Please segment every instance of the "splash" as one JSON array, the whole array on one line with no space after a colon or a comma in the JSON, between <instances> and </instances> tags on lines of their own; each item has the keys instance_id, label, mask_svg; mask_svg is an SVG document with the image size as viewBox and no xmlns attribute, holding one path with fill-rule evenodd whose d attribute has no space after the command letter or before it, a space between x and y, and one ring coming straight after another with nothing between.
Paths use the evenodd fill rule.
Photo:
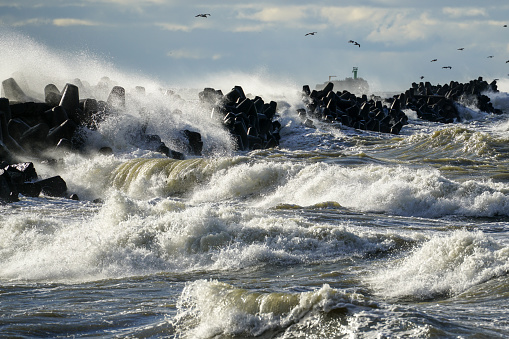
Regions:
<instances>
[{"instance_id":1,"label":"splash","mask_svg":"<svg viewBox=\"0 0 509 339\"><path fill-rule=\"evenodd\" d=\"M481 232L470 232L461 230L445 236L435 236L401 260L390 263L391 267L380 271L371 277L370 281L377 293L388 298L408 298L420 300L432 299L438 297L448 297L463 292L472 287L509 272L509 248L499 244L487 235Z\"/></svg>"},{"instance_id":2,"label":"splash","mask_svg":"<svg viewBox=\"0 0 509 339\"><path fill-rule=\"evenodd\" d=\"M359 294L333 289L326 284L316 291L299 293L275 292L271 293L263 292L255 292L236 288L230 285L216 281L199 280L187 285L179 299L177 306L180 311L173 322L178 335L183 337L208 338L216 336L257 336L274 334L283 331L292 325L301 322L317 313L334 311L346 315L349 309L360 306L368 308L377 306Z\"/></svg>"}]
</instances>

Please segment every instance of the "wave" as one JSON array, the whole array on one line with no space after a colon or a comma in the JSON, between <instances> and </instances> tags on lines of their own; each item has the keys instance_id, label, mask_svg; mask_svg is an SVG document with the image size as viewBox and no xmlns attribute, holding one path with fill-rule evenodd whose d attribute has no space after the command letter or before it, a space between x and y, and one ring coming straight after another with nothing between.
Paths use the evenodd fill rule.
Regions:
<instances>
[{"instance_id":1,"label":"wave","mask_svg":"<svg viewBox=\"0 0 509 339\"><path fill-rule=\"evenodd\" d=\"M305 321L320 313L334 312L345 317L351 308L377 308L376 304L368 300L360 294L333 289L327 284L315 291L297 293L281 292L254 292L234 287L230 285L213 280L199 280L186 285L177 303L178 313L172 323L178 336L188 338L209 338L219 336L243 336L251 337L260 336L264 337L271 336L284 331L294 324ZM346 334L345 328L338 327L336 330L330 329L329 335Z\"/></svg>"},{"instance_id":2,"label":"wave","mask_svg":"<svg viewBox=\"0 0 509 339\"><path fill-rule=\"evenodd\" d=\"M62 202L52 209L55 204L30 208L29 203L21 212L4 215L0 218L1 253L3 260L0 275L4 280L53 281L82 281L138 275L147 275L159 272L230 271L267 266L280 266L321 262L336 262L354 257L363 258L372 254L386 253L414 242L407 236L384 232L369 231L363 227L350 227L347 221L343 224L318 224L304 217L288 217L287 210L274 210L270 211L219 204L203 204L192 206L179 199L164 199L136 200L118 192L112 192L102 205L97 206L71 201ZM69 218L69 214L82 216Z\"/></svg>"},{"instance_id":3,"label":"wave","mask_svg":"<svg viewBox=\"0 0 509 339\"><path fill-rule=\"evenodd\" d=\"M397 165L380 165L344 166L332 163L300 163L278 159L255 160L245 157L211 159L200 158L181 161L168 159L135 159L124 162L111 171L110 182L115 188L120 189L132 197L150 199L158 197L186 196L190 205L210 203L248 204L257 208L266 209L284 205L310 206L329 202L353 211L386 213L404 216L437 217L452 215L479 217L508 216L509 188L505 181L495 182L488 178L455 181L447 178L437 168L419 168Z\"/></svg>"},{"instance_id":4,"label":"wave","mask_svg":"<svg viewBox=\"0 0 509 339\"><path fill-rule=\"evenodd\" d=\"M464 292L473 287L495 278L509 273L509 247L500 244L487 235L481 232L471 232L460 230L444 236L436 235L419 247L403 258L387 264L387 268L381 270L368 279L376 292L386 298L409 298L415 300L425 300L448 297Z\"/></svg>"}]
</instances>

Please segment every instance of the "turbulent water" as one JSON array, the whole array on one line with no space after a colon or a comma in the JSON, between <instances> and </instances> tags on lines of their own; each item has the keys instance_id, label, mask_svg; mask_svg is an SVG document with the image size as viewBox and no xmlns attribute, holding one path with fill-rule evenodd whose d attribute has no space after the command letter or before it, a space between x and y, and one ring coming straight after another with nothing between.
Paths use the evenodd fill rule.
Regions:
<instances>
[{"instance_id":1,"label":"turbulent water","mask_svg":"<svg viewBox=\"0 0 509 339\"><path fill-rule=\"evenodd\" d=\"M220 122L197 99L197 93L174 87L182 100L161 98L158 83L119 71L86 55L67 56L54 53L25 37L33 56L20 53L6 38L2 44L2 79L16 75L27 80L24 89L37 99L46 84L54 81L60 89L76 77L95 85L104 75L129 89L137 85L146 86L148 95L143 105L150 133L158 134L171 149L179 146L171 142L184 127L200 132L204 142L203 157L187 155L185 160L173 160L134 145L129 132L140 122L139 105L131 104L125 116L108 118L87 139L93 146L110 145L113 155L58 153L56 166L35 162L39 176L61 175L80 201L47 197L21 197L19 202L0 206L0 335L4 337L95 337L241 338L424 337L502 338L509 335L507 304L509 296L509 93L486 93L502 115L486 114L466 105L458 105L464 122L447 125L421 121L413 111L405 111L410 120L398 136L357 130L315 122L315 128L305 127L295 111L303 106L298 93L302 86L242 75L217 79L208 86L228 90L237 84L253 95L278 102L278 120L282 123L281 144L275 149L238 152ZM48 62L36 71L40 56ZM88 94L105 100L99 92Z\"/></svg>"}]
</instances>

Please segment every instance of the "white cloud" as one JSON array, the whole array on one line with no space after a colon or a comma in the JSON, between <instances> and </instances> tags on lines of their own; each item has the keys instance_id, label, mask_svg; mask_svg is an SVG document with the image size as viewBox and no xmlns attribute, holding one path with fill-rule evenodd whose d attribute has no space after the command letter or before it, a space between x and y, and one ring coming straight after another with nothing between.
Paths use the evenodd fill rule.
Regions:
<instances>
[{"instance_id":1,"label":"white cloud","mask_svg":"<svg viewBox=\"0 0 509 339\"><path fill-rule=\"evenodd\" d=\"M161 28L162 29L172 31L178 31L189 32L195 29L202 29L207 27L207 24L202 21L200 22L196 22L190 25L186 25L171 23L156 23L155 25Z\"/></svg>"},{"instance_id":2,"label":"white cloud","mask_svg":"<svg viewBox=\"0 0 509 339\"><path fill-rule=\"evenodd\" d=\"M174 50L167 53L167 57L168 56L174 59L195 59L193 60L205 59L218 60L220 59L224 56L220 54L211 54L203 50L197 49L189 49L181 48L183 49Z\"/></svg>"},{"instance_id":3,"label":"white cloud","mask_svg":"<svg viewBox=\"0 0 509 339\"><path fill-rule=\"evenodd\" d=\"M462 8L458 7L444 7L442 11L443 11L443 13L451 17L456 18L467 17L480 16L484 16L484 17L488 16L485 9L483 8L466 7Z\"/></svg>"},{"instance_id":4,"label":"white cloud","mask_svg":"<svg viewBox=\"0 0 509 339\"><path fill-rule=\"evenodd\" d=\"M102 25L99 23L87 20L76 19L70 18L60 18L58 19L53 19L52 21L53 25L65 27L66 26L97 26Z\"/></svg>"},{"instance_id":5,"label":"white cloud","mask_svg":"<svg viewBox=\"0 0 509 339\"><path fill-rule=\"evenodd\" d=\"M242 33L243 32L260 32L270 26L263 24L259 24L257 25L243 25L232 28L231 30L234 32Z\"/></svg>"},{"instance_id":6,"label":"white cloud","mask_svg":"<svg viewBox=\"0 0 509 339\"><path fill-rule=\"evenodd\" d=\"M300 6L289 6L285 7L272 7L264 8L257 12L251 15L242 14L238 17L242 19L247 18L257 20L265 22L293 22L305 18L307 15L306 7Z\"/></svg>"},{"instance_id":7,"label":"white cloud","mask_svg":"<svg viewBox=\"0 0 509 339\"><path fill-rule=\"evenodd\" d=\"M379 23L379 26L368 35L368 40L395 44L404 44L412 41L423 40L429 37L433 31L435 32L440 23L439 21L431 18L428 13L423 13L418 17L413 17L410 15L402 14L398 14L386 22Z\"/></svg>"},{"instance_id":8,"label":"white cloud","mask_svg":"<svg viewBox=\"0 0 509 339\"><path fill-rule=\"evenodd\" d=\"M14 22L12 25L14 27L19 27L31 25L45 25L51 23L51 20L39 18L30 18L32 19L28 19L21 21Z\"/></svg>"},{"instance_id":9,"label":"white cloud","mask_svg":"<svg viewBox=\"0 0 509 339\"><path fill-rule=\"evenodd\" d=\"M320 15L324 18L331 24L337 27L351 24L352 23L362 23L371 26L380 24L389 20L397 15L401 15L402 11L395 11L383 8L363 7L323 7L320 11Z\"/></svg>"}]
</instances>

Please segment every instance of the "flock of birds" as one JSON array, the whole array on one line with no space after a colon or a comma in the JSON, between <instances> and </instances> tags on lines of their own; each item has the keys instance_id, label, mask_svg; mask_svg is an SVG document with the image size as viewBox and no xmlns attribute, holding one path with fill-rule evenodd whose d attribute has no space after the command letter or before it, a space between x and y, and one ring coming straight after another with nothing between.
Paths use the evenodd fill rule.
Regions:
<instances>
[{"instance_id":1,"label":"flock of birds","mask_svg":"<svg viewBox=\"0 0 509 339\"><path fill-rule=\"evenodd\" d=\"M353 40L349 40L348 43L350 43L360 48L360 44L357 42ZM318 32L308 32L310 33L306 33L305 36L318 34L316 33ZM442 69L452 69L452 66L443 66ZM466 48L463 47L461 47L456 50L461 51L462 51ZM494 58L494 56L492 55L490 55L486 58ZM439 59L432 59L431 62L435 62ZM509 25L505 24L502 26L507 28L508 26ZM421 80L424 79L424 75L420 77ZM509 60L507 60L506 63L509 63ZM509 77L509 74L508 75Z\"/></svg>"},{"instance_id":2,"label":"flock of birds","mask_svg":"<svg viewBox=\"0 0 509 339\"><path fill-rule=\"evenodd\" d=\"M348 43L350 43L354 45L354 46L358 46L360 49L361 45L359 43L353 40L349 40ZM194 17L199 17L206 18L211 15L209 14L198 14ZM315 31L311 32L309 32L304 35L306 36L313 36L318 33ZM452 69L452 66L443 66L442 69ZM456 49L459 51L463 51L464 49L464 47L463 47ZM437 59L432 59L431 62L435 62L439 60ZM494 58L494 56L492 55L490 55L486 58ZM505 24L502 26L506 28L509 26L506 24ZM419 78L424 79L424 75ZM507 60L506 63L509 63L509 60Z\"/></svg>"}]
</instances>

